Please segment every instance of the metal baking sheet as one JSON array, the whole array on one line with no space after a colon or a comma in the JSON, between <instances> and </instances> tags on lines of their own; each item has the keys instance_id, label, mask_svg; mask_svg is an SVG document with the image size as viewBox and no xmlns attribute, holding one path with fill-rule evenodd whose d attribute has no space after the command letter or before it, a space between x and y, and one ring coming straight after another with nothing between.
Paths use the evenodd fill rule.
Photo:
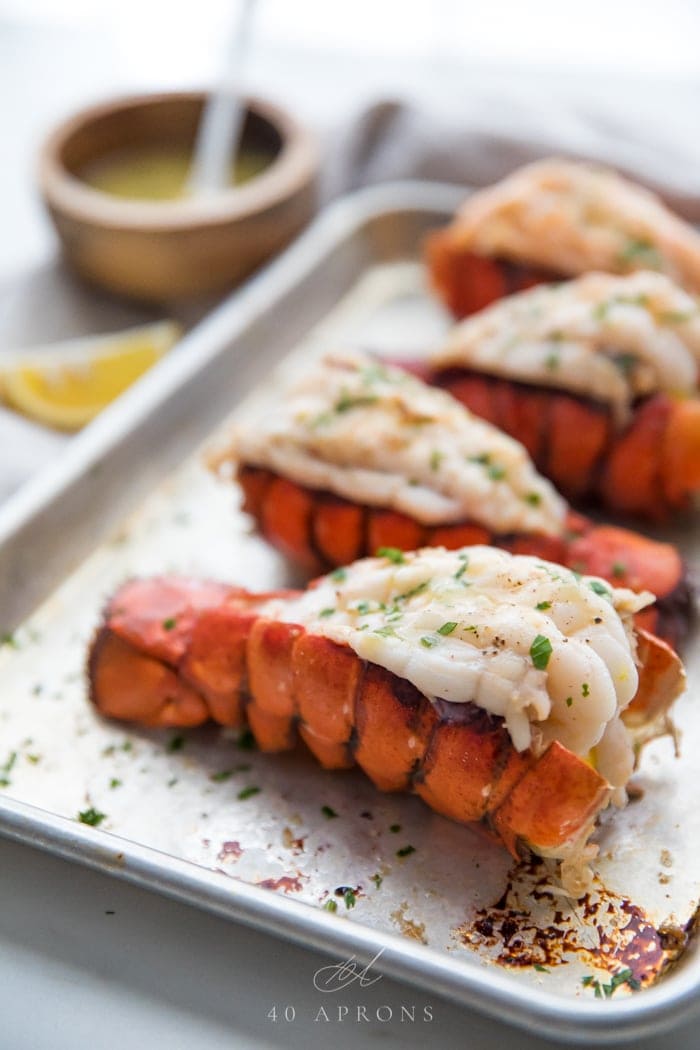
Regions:
<instances>
[{"instance_id":1,"label":"metal baking sheet","mask_svg":"<svg viewBox=\"0 0 700 1050\"><path fill-rule=\"evenodd\" d=\"M258 589L291 582L283 560L250 532L235 489L211 477L202 450L217 446L234 405L234 416L275 387L274 364L294 370L327 347L361 346L384 353L419 353L441 335L449 320L426 292L417 254L424 231L442 221L460 195L454 188L406 185L369 191L338 205L272 268L198 327L169 358L78 438L54 473L37 480L0 513L0 600L7 638L0 652L0 832L326 951L339 961L354 953L367 961L381 952L381 969L540 1033L586 1042L618 1039L675 1023L698 1002L700 963L692 934L700 893L700 813L694 799L700 770L700 720L692 705L700 673L696 645L689 661L689 691L677 707L683 747L678 759L668 737L648 746L636 781L642 795L620 814L606 814L597 836L601 850L594 887L580 902L564 896L546 862L514 865L505 852L476 833L433 815L417 798L380 795L360 773L323 773L305 753L267 757L248 749L246 737L213 727L183 733L139 730L101 721L86 702L83 669L85 649L107 595L129 575L171 571L221 577ZM105 815L98 829L84 826L76 817L91 807ZM689 533L677 536L690 560L698 555ZM629 971L633 981L614 982L614 975Z\"/></svg>"}]
</instances>

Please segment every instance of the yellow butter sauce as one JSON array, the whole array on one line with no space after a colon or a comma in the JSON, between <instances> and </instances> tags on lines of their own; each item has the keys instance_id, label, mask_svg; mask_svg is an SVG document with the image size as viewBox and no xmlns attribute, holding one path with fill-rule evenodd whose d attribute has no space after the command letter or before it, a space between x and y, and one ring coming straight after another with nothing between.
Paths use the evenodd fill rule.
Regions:
<instances>
[{"instance_id":1,"label":"yellow butter sauce","mask_svg":"<svg viewBox=\"0 0 700 1050\"><path fill-rule=\"evenodd\" d=\"M187 194L186 187L192 157L189 149L174 145L157 144L150 146L139 146L112 152L92 162L81 171L80 178L93 189L118 198L157 202L173 201L184 198ZM244 150L231 167L229 183L231 187L243 184L262 172L271 162L271 157L266 153Z\"/></svg>"}]
</instances>

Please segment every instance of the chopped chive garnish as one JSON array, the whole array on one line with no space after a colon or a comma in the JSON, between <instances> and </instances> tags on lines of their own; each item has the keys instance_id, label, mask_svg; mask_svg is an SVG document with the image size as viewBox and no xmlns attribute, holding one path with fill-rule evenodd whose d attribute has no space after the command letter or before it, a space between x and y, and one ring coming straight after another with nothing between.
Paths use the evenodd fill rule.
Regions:
<instances>
[{"instance_id":1,"label":"chopped chive garnish","mask_svg":"<svg viewBox=\"0 0 700 1050\"><path fill-rule=\"evenodd\" d=\"M420 639L421 645L427 648L431 648L437 645L438 640L433 636L422 636Z\"/></svg>"},{"instance_id":2,"label":"chopped chive garnish","mask_svg":"<svg viewBox=\"0 0 700 1050\"><path fill-rule=\"evenodd\" d=\"M537 972L541 972L548 973L550 972L548 968L539 963L535 963L534 968Z\"/></svg>"},{"instance_id":3,"label":"chopped chive garnish","mask_svg":"<svg viewBox=\"0 0 700 1050\"><path fill-rule=\"evenodd\" d=\"M585 682L582 685L582 695L585 699L586 698L590 695L590 691L589 684Z\"/></svg>"},{"instance_id":4,"label":"chopped chive garnish","mask_svg":"<svg viewBox=\"0 0 700 1050\"><path fill-rule=\"evenodd\" d=\"M356 903L356 896L355 892L351 889L347 889L345 892L343 897L346 909L350 909L354 907Z\"/></svg>"},{"instance_id":5,"label":"chopped chive garnish","mask_svg":"<svg viewBox=\"0 0 700 1050\"><path fill-rule=\"evenodd\" d=\"M467 461L484 466L489 466L491 457L489 453L482 453L467 457Z\"/></svg>"},{"instance_id":6,"label":"chopped chive garnish","mask_svg":"<svg viewBox=\"0 0 700 1050\"><path fill-rule=\"evenodd\" d=\"M565 701L567 707L571 707L573 703L573 698L572 696L568 696Z\"/></svg>"},{"instance_id":7,"label":"chopped chive garnish","mask_svg":"<svg viewBox=\"0 0 700 1050\"><path fill-rule=\"evenodd\" d=\"M532 643L530 649L530 655L534 666L539 670L544 670L547 666L553 650L550 640L545 636L538 634Z\"/></svg>"},{"instance_id":8,"label":"chopped chive garnish","mask_svg":"<svg viewBox=\"0 0 700 1050\"><path fill-rule=\"evenodd\" d=\"M612 598L609 588L599 581L594 579L594 580L589 581L589 586L592 591L597 594L608 598Z\"/></svg>"},{"instance_id":9,"label":"chopped chive garnish","mask_svg":"<svg viewBox=\"0 0 700 1050\"><path fill-rule=\"evenodd\" d=\"M395 564L401 564L405 563L404 553L399 548L393 547L379 547L376 552L376 557L382 557L387 559Z\"/></svg>"},{"instance_id":10,"label":"chopped chive garnish","mask_svg":"<svg viewBox=\"0 0 700 1050\"><path fill-rule=\"evenodd\" d=\"M259 787L251 785L244 788L239 791L237 797L240 800L245 800L259 793L260 793L261 789Z\"/></svg>"},{"instance_id":11,"label":"chopped chive garnish","mask_svg":"<svg viewBox=\"0 0 700 1050\"><path fill-rule=\"evenodd\" d=\"M214 782L223 782L229 779L233 775L234 771L233 769L225 769L211 774L209 779Z\"/></svg>"},{"instance_id":12,"label":"chopped chive garnish","mask_svg":"<svg viewBox=\"0 0 700 1050\"><path fill-rule=\"evenodd\" d=\"M542 498L540 493L534 491L530 491L523 497L525 502L533 506L538 506L542 503Z\"/></svg>"},{"instance_id":13,"label":"chopped chive garnish","mask_svg":"<svg viewBox=\"0 0 700 1050\"><path fill-rule=\"evenodd\" d=\"M372 882L373 882L378 890L383 882L383 877L380 873L375 873L370 877Z\"/></svg>"},{"instance_id":14,"label":"chopped chive garnish","mask_svg":"<svg viewBox=\"0 0 700 1050\"><path fill-rule=\"evenodd\" d=\"M488 474L489 478L496 481L501 480L506 477L506 471L504 467L499 465L491 465L488 470Z\"/></svg>"},{"instance_id":15,"label":"chopped chive garnish","mask_svg":"<svg viewBox=\"0 0 700 1050\"><path fill-rule=\"evenodd\" d=\"M408 591L396 597L395 601L398 602L407 600L423 592L428 588L430 581L423 581Z\"/></svg>"},{"instance_id":16,"label":"chopped chive garnish","mask_svg":"<svg viewBox=\"0 0 700 1050\"><path fill-rule=\"evenodd\" d=\"M162 625L165 630L169 631L174 629L176 625L176 619L171 617L172 618L167 618L163 620Z\"/></svg>"},{"instance_id":17,"label":"chopped chive garnish","mask_svg":"<svg viewBox=\"0 0 700 1050\"><path fill-rule=\"evenodd\" d=\"M541 601L535 605L536 610L543 611L551 608L551 602L547 601Z\"/></svg>"},{"instance_id":18,"label":"chopped chive garnish","mask_svg":"<svg viewBox=\"0 0 700 1050\"><path fill-rule=\"evenodd\" d=\"M389 828L390 832L394 833L398 833L401 831L402 827L400 824L396 823L389 826L391 827Z\"/></svg>"},{"instance_id":19,"label":"chopped chive garnish","mask_svg":"<svg viewBox=\"0 0 700 1050\"><path fill-rule=\"evenodd\" d=\"M122 785L122 781L118 778L114 777L110 779L109 784L110 789L116 789Z\"/></svg>"},{"instance_id":20,"label":"chopped chive garnish","mask_svg":"<svg viewBox=\"0 0 700 1050\"><path fill-rule=\"evenodd\" d=\"M447 621L441 626L437 629L437 633L443 636L448 636L455 630L458 625L458 623L454 621Z\"/></svg>"},{"instance_id":21,"label":"chopped chive garnish","mask_svg":"<svg viewBox=\"0 0 700 1050\"><path fill-rule=\"evenodd\" d=\"M319 616L321 618L327 618L335 614L336 610L335 608L329 607L324 609L320 611Z\"/></svg>"},{"instance_id":22,"label":"chopped chive garnish","mask_svg":"<svg viewBox=\"0 0 700 1050\"><path fill-rule=\"evenodd\" d=\"M560 364L560 355L557 353L550 353L545 359L545 366L549 371L553 371L557 370Z\"/></svg>"},{"instance_id":23,"label":"chopped chive garnish","mask_svg":"<svg viewBox=\"0 0 700 1050\"><path fill-rule=\"evenodd\" d=\"M172 753L182 750L185 745L185 737L179 733L171 738L166 747L167 752Z\"/></svg>"},{"instance_id":24,"label":"chopped chive garnish","mask_svg":"<svg viewBox=\"0 0 700 1050\"><path fill-rule=\"evenodd\" d=\"M321 813L328 819L338 818L337 812L331 807L327 805L323 805L321 808Z\"/></svg>"},{"instance_id":25,"label":"chopped chive garnish","mask_svg":"<svg viewBox=\"0 0 700 1050\"><path fill-rule=\"evenodd\" d=\"M383 627L375 629L372 633L383 637L395 637L395 632L393 627L387 625Z\"/></svg>"},{"instance_id":26,"label":"chopped chive garnish","mask_svg":"<svg viewBox=\"0 0 700 1050\"><path fill-rule=\"evenodd\" d=\"M83 823L90 826L97 827L106 819L106 815L93 807L90 807L83 811L79 812L78 817L79 822Z\"/></svg>"},{"instance_id":27,"label":"chopped chive garnish","mask_svg":"<svg viewBox=\"0 0 700 1050\"><path fill-rule=\"evenodd\" d=\"M615 562L612 566L611 571L613 576L617 578L623 577L626 573L626 567L623 563L619 562Z\"/></svg>"},{"instance_id":28,"label":"chopped chive garnish","mask_svg":"<svg viewBox=\"0 0 700 1050\"><path fill-rule=\"evenodd\" d=\"M431 452L430 461L430 467L432 471L437 472L444 458L444 453L436 449Z\"/></svg>"},{"instance_id":29,"label":"chopped chive garnish","mask_svg":"<svg viewBox=\"0 0 700 1050\"><path fill-rule=\"evenodd\" d=\"M333 913L337 912L337 903L335 899L331 898L324 903L323 909L329 912Z\"/></svg>"},{"instance_id":30,"label":"chopped chive garnish","mask_svg":"<svg viewBox=\"0 0 700 1050\"><path fill-rule=\"evenodd\" d=\"M347 570L343 568L338 568L331 573L330 576L331 579L336 582L344 582L347 578Z\"/></svg>"},{"instance_id":31,"label":"chopped chive garnish","mask_svg":"<svg viewBox=\"0 0 700 1050\"><path fill-rule=\"evenodd\" d=\"M400 858L406 857L417 851L416 850L415 847L409 844L396 851L396 856Z\"/></svg>"}]
</instances>

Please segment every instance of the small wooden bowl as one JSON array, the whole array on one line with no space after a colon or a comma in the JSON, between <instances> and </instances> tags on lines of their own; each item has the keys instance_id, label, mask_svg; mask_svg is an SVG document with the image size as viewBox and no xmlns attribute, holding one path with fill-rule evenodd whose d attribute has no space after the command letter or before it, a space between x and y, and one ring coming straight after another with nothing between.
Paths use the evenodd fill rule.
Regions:
<instances>
[{"instance_id":1,"label":"small wooden bowl","mask_svg":"<svg viewBox=\"0 0 700 1050\"><path fill-rule=\"evenodd\" d=\"M112 151L144 145L165 144L192 147L205 96L202 92L182 92L128 98L97 105L78 114L57 128L42 148L39 172L41 192L59 236L65 258L84 278L111 291L142 300L162 302L221 292L233 286L290 241L314 213L318 164L316 145L310 134L285 111L260 99L249 99L243 132L243 147L270 153L272 162L248 182L208 197L159 202L120 199L89 187L79 176L90 163Z\"/></svg>"}]
</instances>

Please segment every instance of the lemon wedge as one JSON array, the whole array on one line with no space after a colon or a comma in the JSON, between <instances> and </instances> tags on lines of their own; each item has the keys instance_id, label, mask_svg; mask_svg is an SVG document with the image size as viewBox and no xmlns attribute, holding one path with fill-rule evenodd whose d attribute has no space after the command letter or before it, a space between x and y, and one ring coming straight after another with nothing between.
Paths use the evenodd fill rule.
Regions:
<instances>
[{"instance_id":1,"label":"lemon wedge","mask_svg":"<svg viewBox=\"0 0 700 1050\"><path fill-rule=\"evenodd\" d=\"M65 430L75 430L86 424L161 358L181 336L181 329L175 322L165 321L107 335L62 343L4 361L0 356L0 394L9 405L25 415L49 426Z\"/></svg>"}]
</instances>

